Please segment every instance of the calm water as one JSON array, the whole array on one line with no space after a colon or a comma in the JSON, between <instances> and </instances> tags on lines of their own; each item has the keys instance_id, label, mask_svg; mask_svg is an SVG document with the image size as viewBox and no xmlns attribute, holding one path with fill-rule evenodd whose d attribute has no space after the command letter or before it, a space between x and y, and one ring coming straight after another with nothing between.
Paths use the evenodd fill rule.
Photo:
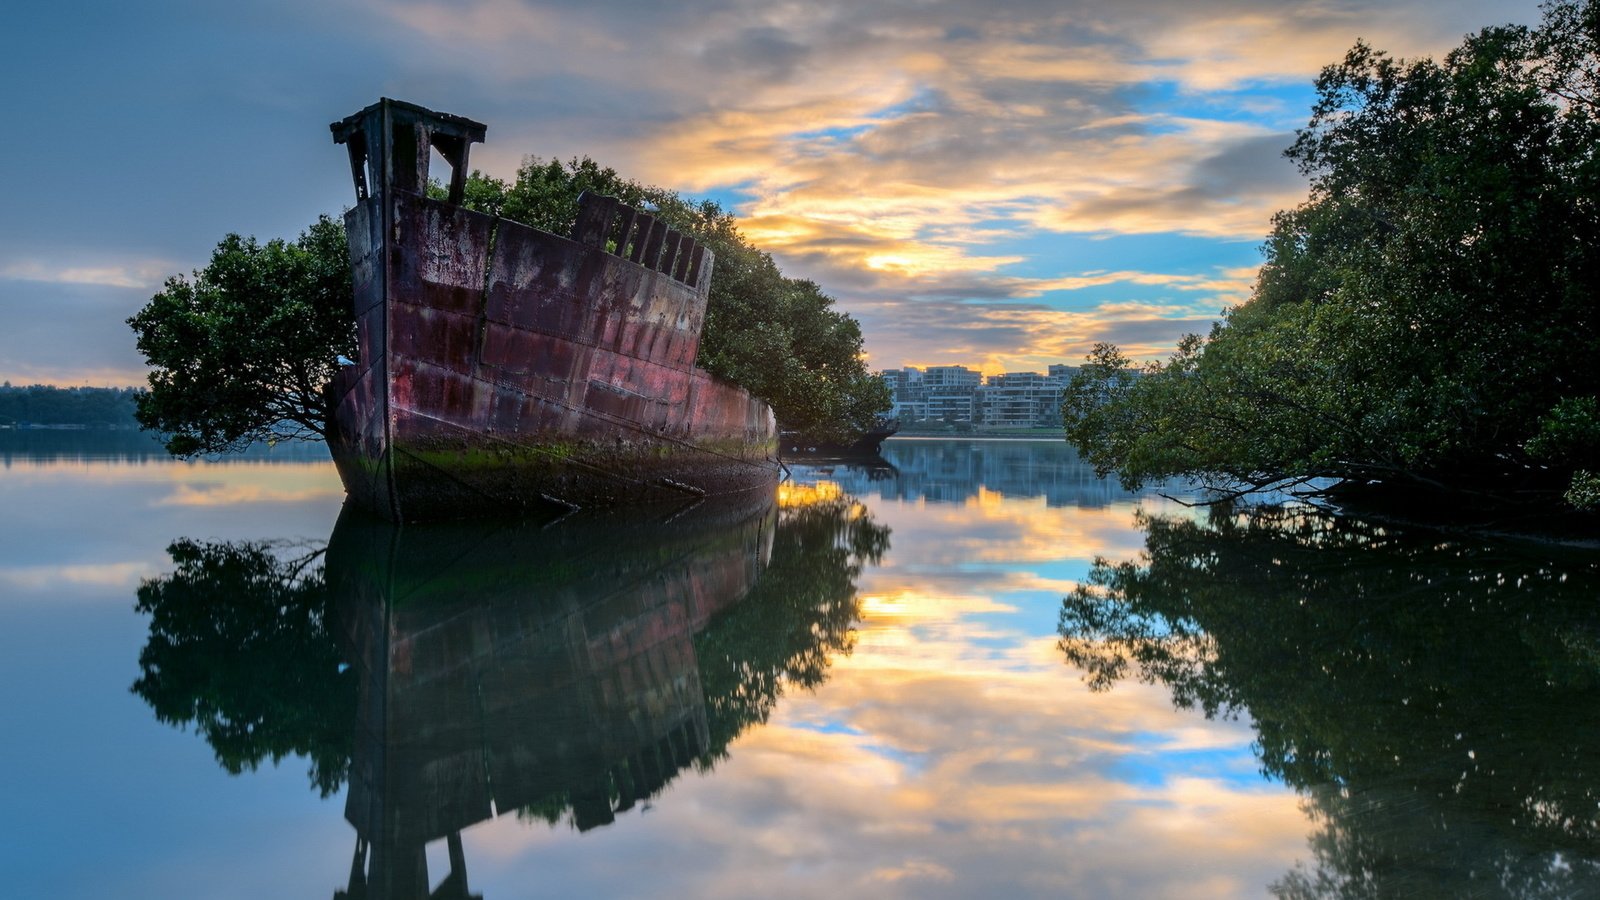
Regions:
<instances>
[{"instance_id":1,"label":"calm water","mask_svg":"<svg viewBox=\"0 0 1600 900\"><path fill-rule=\"evenodd\" d=\"M489 527L391 528L342 509L338 478L319 452L281 448L226 463L172 463L130 437L0 435L0 771L5 771L4 895L22 897L462 897L919 897L1600 896L1600 578L1593 555L1441 537L1298 513L1208 514L1097 480L1058 442L894 440L882 466L800 465L775 497L667 514Z\"/></svg>"}]
</instances>

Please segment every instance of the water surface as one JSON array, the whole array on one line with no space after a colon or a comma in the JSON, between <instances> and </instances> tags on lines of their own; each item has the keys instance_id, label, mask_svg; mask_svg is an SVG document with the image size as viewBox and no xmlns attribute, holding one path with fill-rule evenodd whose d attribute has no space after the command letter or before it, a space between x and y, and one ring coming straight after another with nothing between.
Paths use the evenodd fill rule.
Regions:
<instances>
[{"instance_id":1,"label":"water surface","mask_svg":"<svg viewBox=\"0 0 1600 900\"><path fill-rule=\"evenodd\" d=\"M10 775L0 862L17 897L329 897L366 888L372 895L817 897L1581 896L1600 888L1595 862L1600 649L1594 561L1558 551L1405 532L1302 513L1208 514L1097 479L1058 441L891 440L878 465L800 464L776 496L646 515L396 529L345 510L333 466L305 449L276 448L224 463L175 463L131 444L22 446L0 434L0 674L6 685L0 763Z\"/></svg>"}]
</instances>

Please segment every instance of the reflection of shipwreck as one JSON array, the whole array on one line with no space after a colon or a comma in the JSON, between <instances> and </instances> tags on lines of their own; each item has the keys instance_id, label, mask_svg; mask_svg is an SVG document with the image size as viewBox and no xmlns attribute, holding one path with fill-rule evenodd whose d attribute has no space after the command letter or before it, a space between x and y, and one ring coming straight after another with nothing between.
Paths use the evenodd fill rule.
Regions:
<instances>
[{"instance_id":1,"label":"reflection of shipwreck","mask_svg":"<svg viewBox=\"0 0 1600 900\"><path fill-rule=\"evenodd\" d=\"M568 520L542 531L532 525L492 531L465 525L396 528L347 510L329 547L327 573L362 677L358 728L345 814L359 834L348 897L393 898L468 897L461 830L497 815L571 820L581 831L611 822L616 814L655 794L708 748L708 724L693 638L714 615L749 594L770 557L776 516L770 492L737 504L707 503L667 523ZM451 872L431 893L424 847L441 838L448 844Z\"/></svg>"},{"instance_id":2,"label":"reflection of shipwreck","mask_svg":"<svg viewBox=\"0 0 1600 900\"><path fill-rule=\"evenodd\" d=\"M677 501L771 486L777 480L776 435L771 410L743 390L694 367L713 263L710 251L651 216L604 197L584 196L572 239L462 207L469 146L486 135L482 124L386 99L332 126L335 140L348 146L358 203L346 216L355 286L359 362L334 379L329 444L350 497L363 506L395 520L467 517L488 508L519 510L546 504L586 507ZM453 169L446 200L427 197L430 150L436 150Z\"/></svg>"}]
</instances>

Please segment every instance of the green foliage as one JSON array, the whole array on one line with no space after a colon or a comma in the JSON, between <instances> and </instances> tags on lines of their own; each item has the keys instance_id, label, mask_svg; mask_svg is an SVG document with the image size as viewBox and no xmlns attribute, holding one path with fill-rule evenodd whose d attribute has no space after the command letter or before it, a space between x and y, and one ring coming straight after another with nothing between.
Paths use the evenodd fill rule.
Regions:
<instances>
[{"instance_id":1,"label":"green foliage","mask_svg":"<svg viewBox=\"0 0 1600 900\"><path fill-rule=\"evenodd\" d=\"M1250 721L1263 772L1305 792L1320 831L1312 838L1318 869L1295 869L1276 888L1282 896L1588 896L1600 880L1600 783L1593 768L1600 754L1600 620L1594 605L1600 573L1592 552L1490 543L1398 529L1302 509L1267 507L1240 511L1216 507L1203 519L1141 517L1146 549L1135 561L1097 560L1084 584L1063 600L1059 628L1064 655L1098 691L1130 677L1169 689L1177 706Z\"/></svg>"},{"instance_id":2,"label":"green foliage","mask_svg":"<svg viewBox=\"0 0 1600 900\"><path fill-rule=\"evenodd\" d=\"M143 427L165 434L168 451L179 456L235 451L260 440L321 439L326 435L328 412L322 390L337 370L337 355L356 355L351 279L344 226L323 215L294 242L274 240L264 244L231 233L218 244L207 267L188 278L176 276L128 321L150 366L149 391L138 399L137 419Z\"/></svg>"},{"instance_id":3,"label":"green foliage","mask_svg":"<svg viewBox=\"0 0 1600 900\"><path fill-rule=\"evenodd\" d=\"M354 740L357 687L333 628L331 598L319 563L323 551L261 542L205 543L183 539L167 548L176 570L139 586L136 610L150 615L149 637L139 656L140 676L131 687L163 723L195 727L215 752L217 760L230 774L255 769L265 758L276 762L293 753L309 759L311 783L326 797L338 790L347 775Z\"/></svg>"},{"instance_id":4,"label":"green foliage","mask_svg":"<svg viewBox=\"0 0 1600 900\"><path fill-rule=\"evenodd\" d=\"M813 282L785 277L771 258L744 239L733 216L712 201L691 202L668 190L638 183L586 157L565 162L528 158L511 184L474 171L467 181L465 205L558 234L569 234L577 218L579 196L586 191L612 196L636 207L652 210L661 219L711 249L715 256L707 313L697 360L699 366L745 388L771 405L783 426L828 439L848 439L872 427L875 418L890 407L888 387L865 369L859 323L833 308L834 301Z\"/></svg>"},{"instance_id":5,"label":"green foliage","mask_svg":"<svg viewBox=\"0 0 1600 900\"><path fill-rule=\"evenodd\" d=\"M1526 445L1526 450L1536 458L1555 461L1579 461L1600 459L1600 397L1565 397L1538 421L1538 431Z\"/></svg>"},{"instance_id":6,"label":"green foliage","mask_svg":"<svg viewBox=\"0 0 1600 900\"><path fill-rule=\"evenodd\" d=\"M1117 471L1128 486L1179 476L1199 476L1220 487L1246 491L1288 478L1328 477L1359 482L1404 482L1509 495L1525 489L1557 494L1581 461L1573 455L1539 455L1556 447L1555 439L1537 440L1543 422L1600 395L1600 321L1594 314L1600 277L1600 106L1596 106L1596 2L1548 3L1541 28L1492 27L1470 37L1442 60L1396 60L1361 43L1320 75L1312 118L1288 153L1311 179L1311 197L1302 207L1279 213L1264 248L1266 259L1251 300L1228 314L1206 340L1190 339L1171 360L1129 385L1103 359L1082 372L1063 409L1069 437L1102 472Z\"/></svg>"},{"instance_id":7,"label":"green foliage","mask_svg":"<svg viewBox=\"0 0 1600 900\"><path fill-rule=\"evenodd\" d=\"M131 388L56 387L43 385L13 386L8 381L0 386L0 428L22 423L57 425L61 424L112 427L120 427L134 424L136 405L142 390Z\"/></svg>"},{"instance_id":8,"label":"green foliage","mask_svg":"<svg viewBox=\"0 0 1600 900\"><path fill-rule=\"evenodd\" d=\"M1564 499L1575 508L1586 510L1600 510L1600 474L1584 469L1577 469L1568 490L1564 495Z\"/></svg>"}]
</instances>

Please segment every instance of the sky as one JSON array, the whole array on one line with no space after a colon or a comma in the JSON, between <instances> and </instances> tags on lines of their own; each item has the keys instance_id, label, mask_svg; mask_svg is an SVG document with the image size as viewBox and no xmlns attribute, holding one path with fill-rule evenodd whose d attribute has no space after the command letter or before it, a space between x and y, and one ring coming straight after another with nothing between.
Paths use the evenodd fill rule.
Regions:
<instances>
[{"instance_id":1,"label":"sky","mask_svg":"<svg viewBox=\"0 0 1600 900\"><path fill-rule=\"evenodd\" d=\"M0 148L0 166L14 178L0 207L0 381L110 386L143 383L146 371L125 322L171 276L202 267L225 233L291 238L322 213L337 213L355 199L342 149L332 144L326 125L387 95L487 123L488 142L473 149L473 167L510 178L523 158L589 156L631 177L723 203L787 274L815 280L861 323L871 368L963 364L990 374L1078 362L1096 341L1113 341L1138 358L1158 358L1248 296L1272 213L1304 199L1306 181L1281 154L1308 118L1314 75L1360 39L1400 56L1439 55L1483 25L1537 21L1535 0L1121 0L824 0L802 3L741 0L534 2L527 0L310 0L116 3L66 0L12 10L0 73L12 125Z\"/></svg>"}]
</instances>

